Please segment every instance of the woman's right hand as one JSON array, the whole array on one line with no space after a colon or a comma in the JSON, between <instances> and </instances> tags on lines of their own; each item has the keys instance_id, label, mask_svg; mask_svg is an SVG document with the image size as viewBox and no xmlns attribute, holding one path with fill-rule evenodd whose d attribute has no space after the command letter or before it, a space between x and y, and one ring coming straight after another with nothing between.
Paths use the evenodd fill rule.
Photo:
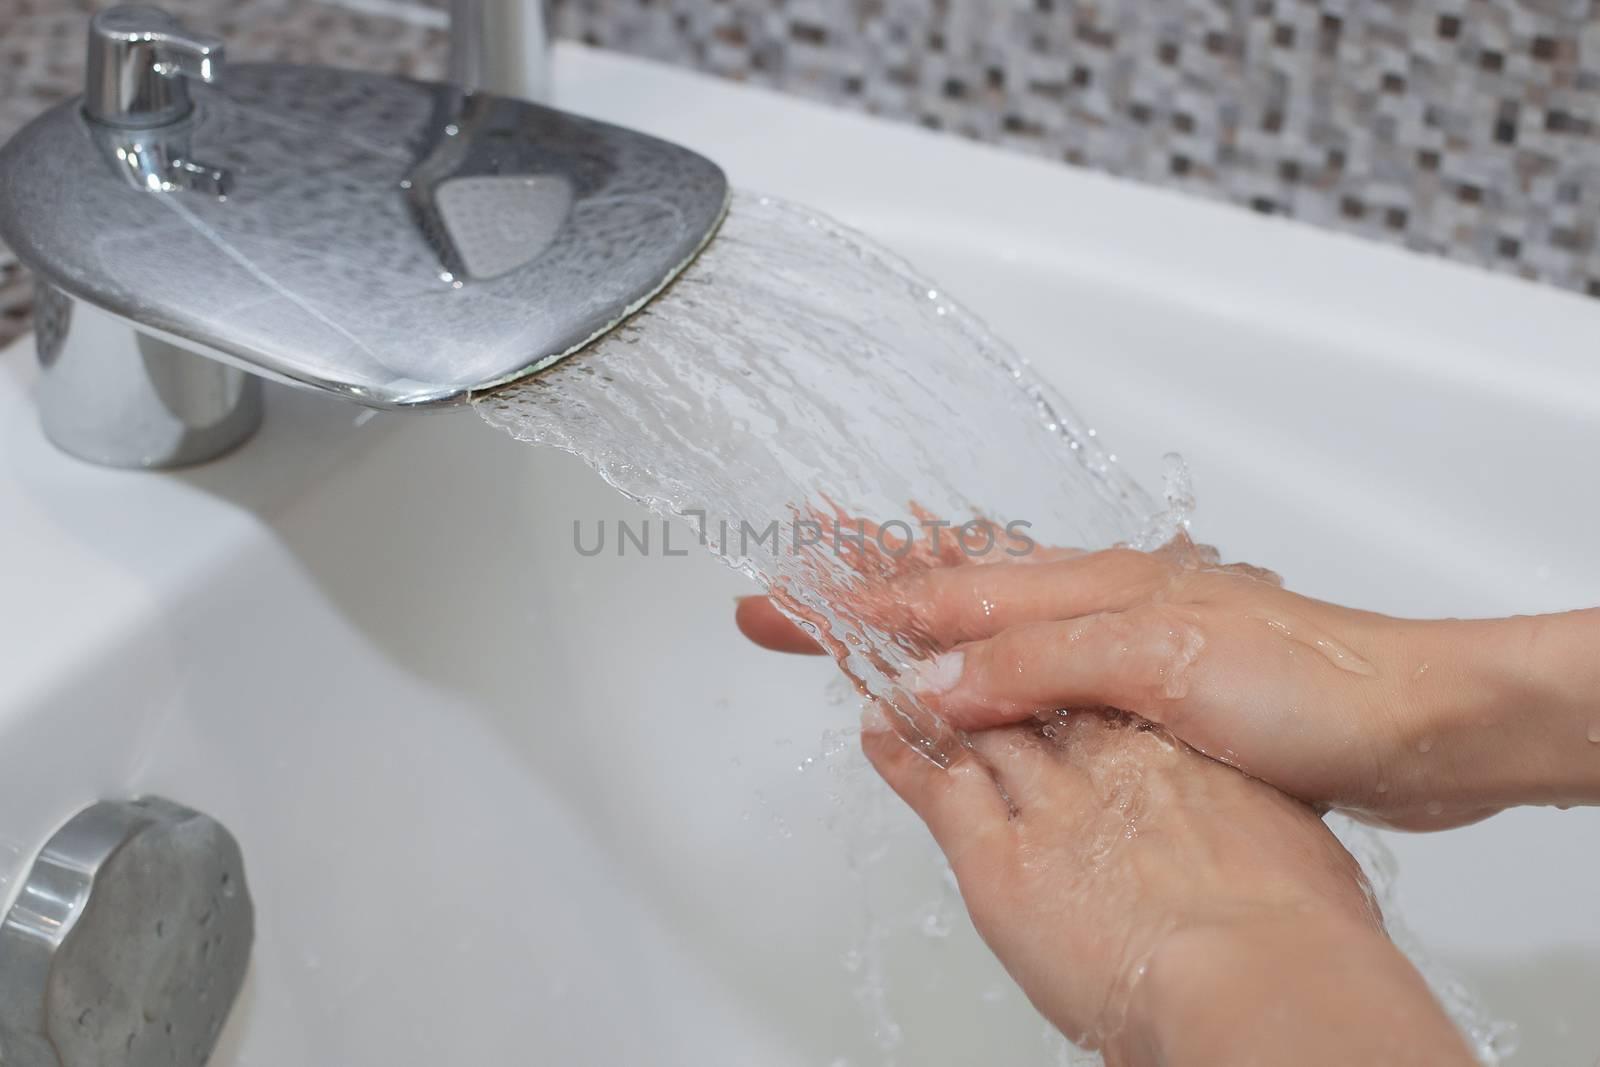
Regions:
<instances>
[{"instance_id":1,"label":"woman's right hand","mask_svg":"<svg viewBox=\"0 0 1600 1067\"><path fill-rule=\"evenodd\" d=\"M958 728L981 729L1064 708L1110 706L1161 724L1192 746L1308 801L1341 808L1376 822L1412 829L1435 829L1471 822L1512 804L1600 804L1600 612L1487 621L1409 621L1342 607L1286 591L1268 571L1218 564L1213 554L1182 539L1154 553L1118 549L1035 562L938 567L891 580L885 626L914 634L937 653L902 678ZM799 649L806 642L766 600L741 605L740 628L768 647Z\"/></svg>"}]
</instances>

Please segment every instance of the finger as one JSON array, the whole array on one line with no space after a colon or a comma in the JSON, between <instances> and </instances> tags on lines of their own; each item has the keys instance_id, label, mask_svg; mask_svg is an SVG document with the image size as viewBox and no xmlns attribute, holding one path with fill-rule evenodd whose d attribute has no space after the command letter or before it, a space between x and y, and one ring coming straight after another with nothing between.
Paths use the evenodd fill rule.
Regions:
<instances>
[{"instance_id":1,"label":"finger","mask_svg":"<svg viewBox=\"0 0 1600 1067\"><path fill-rule=\"evenodd\" d=\"M986 765L969 755L944 768L928 759L896 735L880 717L875 722L864 718L861 742L864 754L897 795L923 820L952 865L969 861L981 864L996 856L993 851L1006 848L1011 838L1010 810Z\"/></svg>"},{"instance_id":2,"label":"finger","mask_svg":"<svg viewBox=\"0 0 1600 1067\"><path fill-rule=\"evenodd\" d=\"M1127 548L1090 553L1067 549L1039 549L1020 563L937 567L877 586L878 593L859 592L855 598L858 610L887 630L907 635L923 648L943 648L992 636L1019 624L1123 610L1152 596L1169 583L1173 566L1162 558ZM735 619L741 631L756 644L779 652L821 653L816 641L797 627L766 596L740 597Z\"/></svg>"},{"instance_id":3,"label":"finger","mask_svg":"<svg viewBox=\"0 0 1600 1067\"><path fill-rule=\"evenodd\" d=\"M1036 810L1050 811L1059 815L1079 807L1088 779L1081 770L1060 757L1054 742L1041 735L1037 724L1030 722L1015 726L976 731L967 735L967 744L987 766L1014 811L1024 813Z\"/></svg>"},{"instance_id":4,"label":"finger","mask_svg":"<svg viewBox=\"0 0 1600 1067\"><path fill-rule=\"evenodd\" d=\"M1204 644L1195 613L1166 605L1146 604L1128 611L1093 615L1067 621L1023 624L926 661L900 679L956 728L977 729L1023 720L1036 712L1079 707L1113 707L1165 723L1187 693L1189 670Z\"/></svg>"},{"instance_id":5,"label":"finger","mask_svg":"<svg viewBox=\"0 0 1600 1067\"><path fill-rule=\"evenodd\" d=\"M1174 568L1170 562L1133 549L1115 549L1030 564L998 564L930 570L895 581L890 602L902 617L890 624L910 630L931 647L947 648L960 643L988 638L1017 625L1119 611L1149 599L1170 583Z\"/></svg>"},{"instance_id":6,"label":"finger","mask_svg":"<svg viewBox=\"0 0 1600 1067\"><path fill-rule=\"evenodd\" d=\"M738 598L735 621L741 633L757 645L775 651L809 654L821 654L823 650L816 641L802 630L780 611L768 597L759 595Z\"/></svg>"}]
</instances>

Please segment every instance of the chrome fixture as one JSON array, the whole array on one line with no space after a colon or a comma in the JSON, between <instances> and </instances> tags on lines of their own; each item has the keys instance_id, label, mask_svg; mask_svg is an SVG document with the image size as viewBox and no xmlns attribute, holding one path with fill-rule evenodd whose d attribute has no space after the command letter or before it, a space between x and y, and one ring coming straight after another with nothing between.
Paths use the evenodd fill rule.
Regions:
<instances>
[{"instance_id":1,"label":"chrome fixture","mask_svg":"<svg viewBox=\"0 0 1600 1067\"><path fill-rule=\"evenodd\" d=\"M260 375L379 408L421 409L453 404L539 372L617 325L673 279L713 235L727 205L728 185L719 167L687 149L638 133L488 92L336 69L278 64L228 65L220 42L187 33L158 8L126 7L100 12L90 21L91 97L64 103L39 116L0 150L0 237L39 278L40 405L46 433L64 450L106 465L165 467L211 459L247 439L261 419ZM502 26L512 10L537 12L537 0L478 0L478 26Z\"/></svg>"},{"instance_id":2,"label":"chrome fixture","mask_svg":"<svg viewBox=\"0 0 1600 1067\"><path fill-rule=\"evenodd\" d=\"M145 127L165 125L186 117L192 110L186 79L211 83L223 54L223 41L208 35L188 33L174 18L157 9L122 7L102 12L90 20L84 111L94 122L121 127Z\"/></svg>"},{"instance_id":3,"label":"chrome fixture","mask_svg":"<svg viewBox=\"0 0 1600 1067\"><path fill-rule=\"evenodd\" d=\"M450 50L448 78L456 86L470 92L486 92L542 103L548 102L550 85L548 23L545 0L450 0Z\"/></svg>"},{"instance_id":4,"label":"chrome fixture","mask_svg":"<svg viewBox=\"0 0 1600 1067\"><path fill-rule=\"evenodd\" d=\"M77 813L43 847L0 928L0 1062L7 1067L87 1067L109 1063L132 1067L199 1067L207 1061L245 976L253 939L254 917L237 842L217 821L177 804L154 797L133 801L98 803Z\"/></svg>"}]
</instances>

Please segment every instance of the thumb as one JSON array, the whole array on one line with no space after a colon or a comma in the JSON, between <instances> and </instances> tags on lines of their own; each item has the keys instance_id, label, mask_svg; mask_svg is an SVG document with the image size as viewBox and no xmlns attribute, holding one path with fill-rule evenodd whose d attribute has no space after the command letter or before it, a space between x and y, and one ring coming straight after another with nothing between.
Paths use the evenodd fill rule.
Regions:
<instances>
[{"instance_id":1,"label":"thumb","mask_svg":"<svg viewBox=\"0 0 1600 1067\"><path fill-rule=\"evenodd\" d=\"M966 729L980 729L1027 719L1037 712L1089 707L1112 707L1164 723L1188 693L1189 669L1205 644L1192 613L1160 605L1142 605L1129 611L1092 615L1070 620L1016 625L987 640L973 642L919 664L901 680L933 704L950 725Z\"/></svg>"}]
</instances>

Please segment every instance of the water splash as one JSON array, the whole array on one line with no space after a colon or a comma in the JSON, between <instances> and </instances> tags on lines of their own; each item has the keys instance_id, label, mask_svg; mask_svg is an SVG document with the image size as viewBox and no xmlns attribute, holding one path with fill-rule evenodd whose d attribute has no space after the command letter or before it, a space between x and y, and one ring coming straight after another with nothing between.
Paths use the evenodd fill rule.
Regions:
<instances>
[{"instance_id":1,"label":"water splash","mask_svg":"<svg viewBox=\"0 0 1600 1067\"><path fill-rule=\"evenodd\" d=\"M621 327L575 358L477 403L483 417L520 438L578 453L615 487L661 514L685 519L706 548L759 582L837 658L858 689L884 702L902 735L942 763L958 744L930 711L895 681L900 671L930 649L916 634L884 623L873 598L898 577L967 556L999 553L1019 558L1046 544L1100 549L1132 538L1154 507L1059 396L971 315L902 262L850 231L799 206L739 195L716 239L675 284Z\"/></svg>"},{"instance_id":2,"label":"water splash","mask_svg":"<svg viewBox=\"0 0 1600 1067\"><path fill-rule=\"evenodd\" d=\"M902 735L942 762L953 743L934 716L897 682L901 672L933 650L915 635L887 627L870 609L872 588L971 552L959 533L1022 530L1028 544L1100 548L1119 543L1192 555L1194 566L1217 566L1187 535L1196 499L1187 466L1179 455L1167 456L1164 510L1124 476L1088 426L1000 340L906 264L852 232L802 207L740 194L717 238L673 286L591 349L524 383L477 401L481 416L521 440L551 445L581 456L611 485L660 514L685 520L705 547L767 588L793 618L834 653L852 686L831 686L824 697L848 727L864 697L895 716ZM939 899L885 904L877 875L889 850L907 851L906 816L842 731L825 736L821 753L798 760L797 771L830 773L833 824L862 889L861 937L842 963L884 1064L905 1053L906 1033L895 1016L889 990L892 952L908 943L945 945L956 913L949 885ZM1423 959L1397 923L1390 925L1488 1064L1507 1053L1511 1030L1489 1019L1462 986ZM1391 898L1392 864L1377 837L1355 824L1341 823L1341 835L1369 872L1381 905ZM1040 1061L1075 1065L1100 1062L1045 1027ZM1014 1002L1021 993L1008 994L974 993L975 1004ZM757 793L776 837L789 829Z\"/></svg>"},{"instance_id":3,"label":"water splash","mask_svg":"<svg viewBox=\"0 0 1600 1067\"><path fill-rule=\"evenodd\" d=\"M857 947L842 964L881 1062L914 1055L894 1005L914 985L950 969L910 962L919 952L946 951L960 910L950 883L934 901L896 880L884 858L931 873L947 869L926 836L908 837L909 815L864 763L853 736L860 705L869 694L932 759L945 758L952 740L896 679L929 648L872 616L871 589L983 545L984 536L1015 522L1030 544L1104 548L1136 535L1155 508L1057 394L972 316L904 264L852 232L801 207L738 195L720 234L680 280L622 327L567 363L478 403L482 416L517 437L578 453L618 490L662 515L679 517L724 562L766 585L795 618L832 649L853 685L831 687L824 698L848 733L826 738L821 752L796 759L798 772L824 776L834 802L832 824L861 892ZM1032 1014L1015 988L990 1011ZM1067 1062L1059 1037L1051 1037L1039 1060ZM760 795L749 814L783 831Z\"/></svg>"},{"instance_id":4,"label":"water splash","mask_svg":"<svg viewBox=\"0 0 1600 1067\"><path fill-rule=\"evenodd\" d=\"M1166 507L1149 517L1145 527L1130 542L1131 546L1146 551L1154 551L1170 544L1179 538L1188 539L1192 516L1197 504L1191 473L1187 462L1181 454L1174 452L1163 456L1164 499Z\"/></svg>"},{"instance_id":5,"label":"water splash","mask_svg":"<svg viewBox=\"0 0 1600 1067\"><path fill-rule=\"evenodd\" d=\"M1492 1017L1475 993L1453 971L1431 959L1402 920L1396 890L1398 871L1394 857L1376 830L1337 813L1326 820L1344 847L1357 859L1366 874L1373 898L1385 920L1385 929L1398 948L1410 959L1463 1035L1480 1062L1491 1067L1514 1055L1519 1043L1517 1024Z\"/></svg>"}]
</instances>

